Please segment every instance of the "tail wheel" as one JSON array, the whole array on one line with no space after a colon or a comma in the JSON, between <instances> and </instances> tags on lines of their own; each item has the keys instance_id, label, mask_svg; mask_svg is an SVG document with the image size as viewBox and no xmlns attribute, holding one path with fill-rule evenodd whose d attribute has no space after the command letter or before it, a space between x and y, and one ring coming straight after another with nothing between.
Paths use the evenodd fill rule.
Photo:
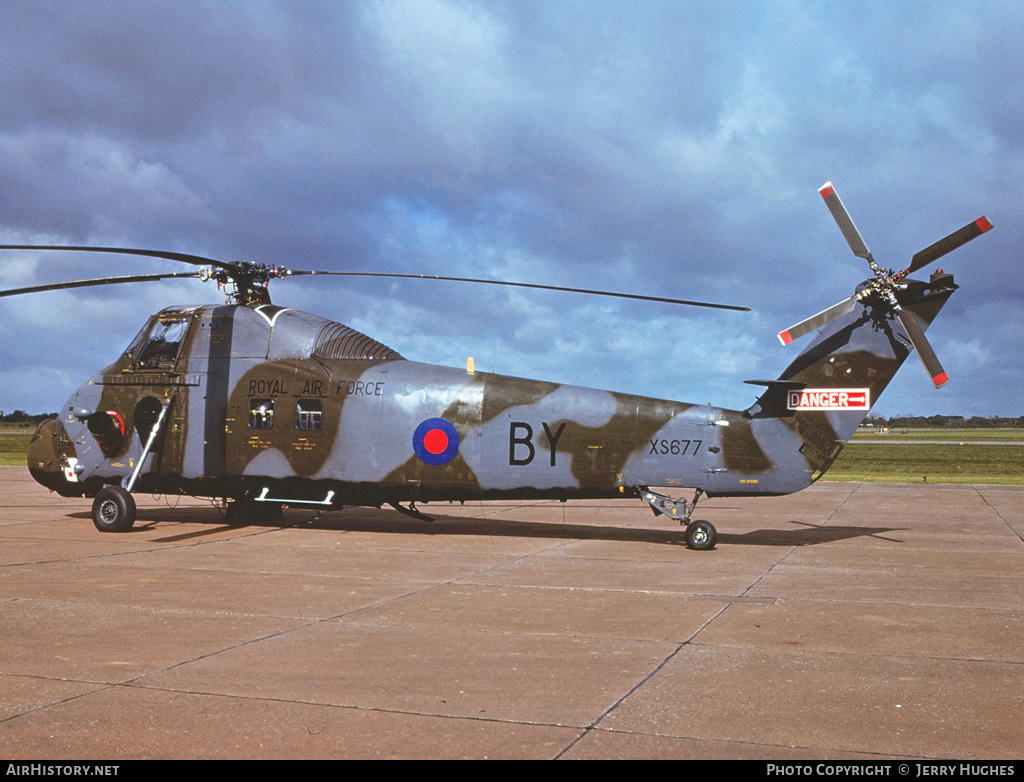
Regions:
<instances>
[{"instance_id":1,"label":"tail wheel","mask_svg":"<svg viewBox=\"0 0 1024 782\"><path fill-rule=\"evenodd\" d=\"M711 523L701 520L697 520L691 522L686 529L685 535L687 546L696 550L709 550L714 548L717 542L717 532L715 528Z\"/></svg>"},{"instance_id":2,"label":"tail wheel","mask_svg":"<svg viewBox=\"0 0 1024 782\"><path fill-rule=\"evenodd\" d=\"M97 529L103 532L124 532L131 529L136 518L136 506L133 496L119 485L111 485L105 487L98 492L93 502L92 511L93 522Z\"/></svg>"}]
</instances>

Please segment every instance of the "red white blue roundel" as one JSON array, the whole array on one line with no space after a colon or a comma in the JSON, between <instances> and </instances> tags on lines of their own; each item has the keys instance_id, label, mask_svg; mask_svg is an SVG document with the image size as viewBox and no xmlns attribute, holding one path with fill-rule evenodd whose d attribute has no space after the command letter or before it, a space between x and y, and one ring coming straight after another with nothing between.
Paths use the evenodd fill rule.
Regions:
<instances>
[{"instance_id":1,"label":"red white blue roundel","mask_svg":"<svg viewBox=\"0 0 1024 782\"><path fill-rule=\"evenodd\" d=\"M458 432L452 424L443 418L432 418L424 421L416 428L413 437L413 445L414 451L418 458L426 464L437 466L446 464L456 457L460 440Z\"/></svg>"}]
</instances>

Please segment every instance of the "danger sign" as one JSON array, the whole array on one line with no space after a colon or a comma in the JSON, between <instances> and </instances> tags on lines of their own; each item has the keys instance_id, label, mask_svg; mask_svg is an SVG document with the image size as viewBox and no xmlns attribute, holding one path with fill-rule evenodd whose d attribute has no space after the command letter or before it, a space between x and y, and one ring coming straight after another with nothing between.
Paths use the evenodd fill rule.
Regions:
<instances>
[{"instance_id":1,"label":"danger sign","mask_svg":"<svg viewBox=\"0 0 1024 782\"><path fill-rule=\"evenodd\" d=\"M870 396L869 389L802 389L788 391L788 410L870 410Z\"/></svg>"}]
</instances>

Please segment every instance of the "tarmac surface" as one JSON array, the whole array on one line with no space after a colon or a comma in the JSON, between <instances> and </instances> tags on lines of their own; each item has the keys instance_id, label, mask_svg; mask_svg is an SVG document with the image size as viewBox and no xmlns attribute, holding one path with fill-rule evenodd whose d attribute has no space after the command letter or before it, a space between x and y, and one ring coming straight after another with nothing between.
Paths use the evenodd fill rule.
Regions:
<instances>
[{"instance_id":1,"label":"tarmac surface","mask_svg":"<svg viewBox=\"0 0 1024 782\"><path fill-rule=\"evenodd\" d=\"M677 522L655 517L641 501L420 506L438 519L430 525L387 510L357 508L322 515L287 509L284 522L227 523L209 502L139 497L139 521L129 534L100 534L91 524L89 500L65 500L34 484L23 468L0 468L0 753L9 759L286 758L749 758L771 760L1020 759L1024 752L1024 486L822 484L787 498L705 500L696 515L718 526L719 547L706 553L688 550Z\"/></svg>"}]
</instances>

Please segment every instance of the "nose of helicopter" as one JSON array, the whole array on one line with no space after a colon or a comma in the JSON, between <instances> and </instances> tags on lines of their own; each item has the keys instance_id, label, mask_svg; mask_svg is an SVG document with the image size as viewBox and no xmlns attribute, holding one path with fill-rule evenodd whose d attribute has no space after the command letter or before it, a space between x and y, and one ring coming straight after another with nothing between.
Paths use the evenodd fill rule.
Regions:
<instances>
[{"instance_id":1,"label":"nose of helicopter","mask_svg":"<svg viewBox=\"0 0 1024 782\"><path fill-rule=\"evenodd\" d=\"M65 496L69 496L69 489L72 485L66 474L67 467L58 452L58 446L62 430L59 426L57 419L50 419L39 425L30 443L27 454L27 465L34 480L45 487ZM80 492L70 492L70 494L77 494Z\"/></svg>"}]
</instances>

